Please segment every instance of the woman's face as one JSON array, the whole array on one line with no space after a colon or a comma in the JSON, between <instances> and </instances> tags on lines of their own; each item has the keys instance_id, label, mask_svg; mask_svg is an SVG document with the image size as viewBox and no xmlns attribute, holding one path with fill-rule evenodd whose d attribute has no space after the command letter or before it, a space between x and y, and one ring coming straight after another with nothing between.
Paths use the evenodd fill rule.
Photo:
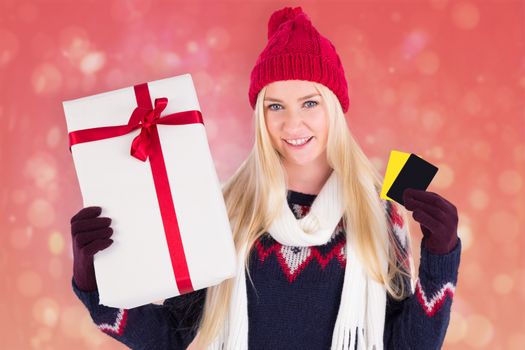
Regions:
<instances>
[{"instance_id":1,"label":"woman's face","mask_svg":"<svg viewBox=\"0 0 525 350\"><path fill-rule=\"evenodd\" d=\"M264 101L264 110L266 125L274 146L285 161L300 165L304 165L319 159L320 155L326 157L325 153L328 134L328 120L323 99L312 82L301 80L276 81L268 84Z\"/></svg>"}]
</instances>

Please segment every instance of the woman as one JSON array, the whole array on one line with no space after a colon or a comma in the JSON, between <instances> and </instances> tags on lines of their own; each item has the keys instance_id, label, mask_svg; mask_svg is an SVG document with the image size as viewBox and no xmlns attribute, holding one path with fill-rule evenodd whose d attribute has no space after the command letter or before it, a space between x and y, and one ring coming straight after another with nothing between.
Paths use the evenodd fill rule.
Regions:
<instances>
[{"instance_id":1,"label":"woman","mask_svg":"<svg viewBox=\"0 0 525 350\"><path fill-rule=\"evenodd\" d=\"M128 310L99 306L93 267L93 254L111 244L110 218L100 218L101 207L89 207L81 210L71 219L75 260L72 284L75 292L89 310L94 321L101 330L134 349L185 349L193 340L198 349L440 349L446 334L460 259L461 243L457 235L457 211L453 204L435 193L411 189L404 191L405 208L411 210L423 233L419 278L413 283L413 264L406 211L398 204L380 199L379 195L383 180L350 133L344 115L350 105L343 67L332 43L318 32L300 7L286 7L273 13L269 21L268 44L252 69L249 99L254 111L256 141L250 155L222 188L240 262L237 275L217 285L166 300L162 305L150 304Z\"/></svg>"}]
</instances>

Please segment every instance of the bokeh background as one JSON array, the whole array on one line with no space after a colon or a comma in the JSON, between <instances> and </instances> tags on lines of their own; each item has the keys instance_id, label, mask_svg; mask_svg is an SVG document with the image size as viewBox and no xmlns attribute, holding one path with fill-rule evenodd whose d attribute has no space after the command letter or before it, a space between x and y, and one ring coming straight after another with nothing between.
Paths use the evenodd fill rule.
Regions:
<instances>
[{"instance_id":1,"label":"bokeh background","mask_svg":"<svg viewBox=\"0 0 525 350\"><path fill-rule=\"evenodd\" d=\"M334 43L346 69L350 95L349 124L362 147L383 175L391 149L417 153L440 168L429 190L439 193L457 206L463 250L457 287L444 349L498 349L525 350L525 151L525 6L523 1L300 1L165 1L139 0L46 1L0 0L0 349L125 349L123 345L96 329L87 311L71 290L72 258L69 218L82 207L82 200L68 144L62 101L191 72L198 94L214 161L221 181L225 181L242 162L253 143L252 114L247 95L250 71L266 42L267 20L273 11L284 6L302 6L320 32ZM411 220L411 231L417 267L419 263L419 243L422 235L418 224Z\"/></svg>"}]
</instances>

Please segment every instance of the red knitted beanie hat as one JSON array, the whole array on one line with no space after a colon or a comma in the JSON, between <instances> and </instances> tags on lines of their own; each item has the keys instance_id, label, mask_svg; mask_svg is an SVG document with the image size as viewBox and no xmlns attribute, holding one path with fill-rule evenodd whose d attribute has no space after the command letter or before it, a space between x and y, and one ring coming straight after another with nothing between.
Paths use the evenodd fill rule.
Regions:
<instances>
[{"instance_id":1,"label":"red knitted beanie hat","mask_svg":"<svg viewBox=\"0 0 525 350\"><path fill-rule=\"evenodd\" d=\"M300 6L295 8L285 7L276 11L271 16L268 23L268 43L259 56L251 73L249 92L250 105L254 108L259 91L266 85L274 81L283 80L306 80L318 82L328 87L338 97L344 113L348 110L349 102L347 82L342 64L333 44L318 32Z\"/></svg>"}]
</instances>

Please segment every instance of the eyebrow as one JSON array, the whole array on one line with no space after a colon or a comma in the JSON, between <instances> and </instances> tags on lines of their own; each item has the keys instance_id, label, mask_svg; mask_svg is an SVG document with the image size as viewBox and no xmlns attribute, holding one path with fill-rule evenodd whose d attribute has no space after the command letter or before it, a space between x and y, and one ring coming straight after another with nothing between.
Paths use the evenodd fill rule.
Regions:
<instances>
[{"instance_id":1,"label":"eyebrow","mask_svg":"<svg viewBox=\"0 0 525 350\"><path fill-rule=\"evenodd\" d=\"M316 93L314 94L308 95L298 99L297 101L301 101L315 96L320 96L320 94ZM265 101L282 102L280 103L285 102L278 99L270 97L266 97L268 98L265 98Z\"/></svg>"}]
</instances>

